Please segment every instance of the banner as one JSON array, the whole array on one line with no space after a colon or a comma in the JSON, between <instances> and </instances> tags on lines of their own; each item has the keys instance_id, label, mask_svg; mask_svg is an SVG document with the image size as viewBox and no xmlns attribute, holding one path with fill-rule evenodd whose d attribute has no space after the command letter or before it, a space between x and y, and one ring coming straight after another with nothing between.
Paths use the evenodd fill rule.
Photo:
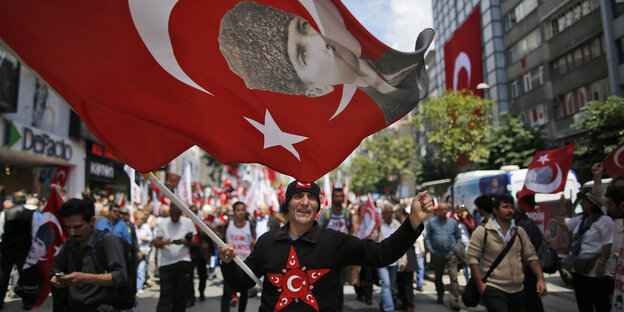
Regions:
<instances>
[{"instance_id":1,"label":"banner","mask_svg":"<svg viewBox=\"0 0 624 312\"><path fill-rule=\"evenodd\" d=\"M480 5L477 5L463 23L453 34L443 47L444 58L446 89L448 90L459 91L464 89L471 90L475 95L483 96L483 90L477 89L477 85L483 81L483 71L482 50L480 10Z\"/></svg>"},{"instance_id":2,"label":"banner","mask_svg":"<svg viewBox=\"0 0 624 312\"><path fill-rule=\"evenodd\" d=\"M182 175L178 183L175 194L182 202L189 206L193 204L191 188L192 188L191 177L191 167L189 163L187 163L184 170Z\"/></svg>"},{"instance_id":3,"label":"banner","mask_svg":"<svg viewBox=\"0 0 624 312\"><path fill-rule=\"evenodd\" d=\"M154 1L150 0L100 1L67 0L62 2L25 0L0 2L0 38L32 69L69 103L100 142L120 160L143 173L158 169L195 144L223 163L260 163L302 181L314 181L339 165L364 138L391 124L413 109L429 92L423 56L433 39L433 30L427 28L416 38L404 38L415 43L415 52L406 53L393 50L383 44L362 27L339 0L259 1Z\"/></svg>"},{"instance_id":4,"label":"banner","mask_svg":"<svg viewBox=\"0 0 624 312\"><path fill-rule=\"evenodd\" d=\"M57 211L63 203L59 188L55 185L51 185L50 195L42 216L25 263L23 267L24 273L20 278L19 285L16 290L24 299L24 294L38 297L34 307L36 310L43 303L50 293L49 274L54 259L58 254L65 240L64 223L62 219L59 219ZM39 279L33 278L36 274Z\"/></svg>"}]
</instances>

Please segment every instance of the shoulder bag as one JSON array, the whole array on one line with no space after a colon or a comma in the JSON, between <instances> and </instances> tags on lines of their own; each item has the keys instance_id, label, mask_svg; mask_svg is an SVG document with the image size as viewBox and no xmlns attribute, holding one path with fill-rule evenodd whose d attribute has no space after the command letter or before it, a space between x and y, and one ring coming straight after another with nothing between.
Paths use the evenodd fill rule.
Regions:
<instances>
[{"instance_id":1,"label":"shoulder bag","mask_svg":"<svg viewBox=\"0 0 624 312\"><path fill-rule=\"evenodd\" d=\"M473 307L477 306L480 300L481 295L478 290L477 285L473 278L471 277L468 282L462 294L462 301L466 307ZM488 277L500 263L505 256L513 245L515 241L517 235L517 231L516 231L509 242L504 249L497 257L493 263L490 267L486 274L482 279L482 283L486 283ZM485 249L485 244L487 236L487 229L484 236L484 241L483 252Z\"/></svg>"}]
</instances>

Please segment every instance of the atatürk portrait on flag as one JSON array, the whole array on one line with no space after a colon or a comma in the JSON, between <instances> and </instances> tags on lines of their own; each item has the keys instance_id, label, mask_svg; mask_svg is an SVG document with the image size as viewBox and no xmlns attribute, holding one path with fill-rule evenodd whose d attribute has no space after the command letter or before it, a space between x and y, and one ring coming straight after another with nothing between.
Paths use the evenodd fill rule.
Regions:
<instances>
[{"instance_id":1,"label":"atat\u00fcrk portrait on flag","mask_svg":"<svg viewBox=\"0 0 624 312\"><path fill-rule=\"evenodd\" d=\"M416 43L416 51L409 54L388 49L378 60L373 61L367 56L330 38L329 33L335 32L348 33L344 25L324 25L324 34L319 33L308 21L292 13L251 1L242 1L226 13L221 20L218 39L220 51L225 58L232 72L242 78L248 88L312 97L318 97L331 93L336 85L350 85L363 91L376 102L383 113L387 124L392 122L412 109L428 92L428 81L424 63L424 53L433 39L433 30L427 29L421 32ZM322 15L324 10L319 10L317 15Z\"/></svg>"}]
</instances>

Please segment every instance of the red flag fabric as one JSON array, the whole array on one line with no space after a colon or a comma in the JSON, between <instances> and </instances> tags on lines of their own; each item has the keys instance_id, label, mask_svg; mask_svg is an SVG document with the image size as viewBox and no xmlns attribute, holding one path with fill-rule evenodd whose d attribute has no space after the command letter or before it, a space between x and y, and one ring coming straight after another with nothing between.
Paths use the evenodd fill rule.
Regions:
<instances>
[{"instance_id":1,"label":"red flag fabric","mask_svg":"<svg viewBox=\"0 0 624 312\"><path fill-rule=\"evenodd\" d=\"M606 172L613 178L619 175L624 175L624 140L619 145L604 158L603 162L603 166Z\"/></svg>"},{"instance_id":2,"label":"red flag fabric","mask_svg":"<svg viewBox=\"0 0 624 312\"><path fill-rule=\"evenodd\" d=\"M381 222L381 218L378 213L374 205L372 196L369 193L368 199L364 207L360 212L360 224L358 230L357 237L364 239L370 237L375 229Z\"/></svg>"},{"instance_id":3,"label":"red flag fabric","mask_svg":"<svg viewBox=\"0 0 624 312\"><path fill-rule=\"evenodd\" d=\"M410 111L429 92L423 56L433 39L433 30L427 28L418 36L413 54L391 50L364 29L339 0L310 1L152 1L148 0L106 1L69 0L60 2L25 0L0 2L0 38L32 69L69 103L101 143L119 159L141 172L148 172L159 168L193 145L198 145L224 164L258 162L303 181L311 182L338 166L365 137L387 126Z\"/></svg>"},{"instance_id":4,"label":"red flag fabric","mask_svg":"<svg viewBox=\"0 0 624 312\"><path fill-rule=\"evenodd\" d=\"M576 143L575 142L557 149L546 151L537 151L528 169L525 179L524 186L519 196L521 198L527 195L538 193L545 193L547 194L560 192L564 189L567 179L567 175L572 163L573 155Z\"/></svg>"},{"instance_id":5,"label":"red flag fabric","mask_svg":"<svg viewBox=\"0 0 624 312\"><path fill-rule=\"evenodd\" d=\"M477 85L483 81L482 63L481 26L481 15L480 6L477 5L463 23L453 34L444 46L444 57L446 84L446 89L450 90L459 91L465 89L471 90L476 95L483 96L483 90L477 89Z\"/></svg>"},{"instance_id":6,"label":"red flag fabric","mask_svg":"<svg viewBox=\"0 0 624 312\"><path fill-rule=\"evenodd\" d=\"M23 268L26 270L35 266L42 283L41 288L34 307L36 309L43 303L50 293L49 274L54 259L58 254L65 240L64 223L62 219L59 220L57 210L62 206L63 202L59 187L53 184L50 193L48 201L45 207L30 250Z\"/></svg>"}]
</instances>

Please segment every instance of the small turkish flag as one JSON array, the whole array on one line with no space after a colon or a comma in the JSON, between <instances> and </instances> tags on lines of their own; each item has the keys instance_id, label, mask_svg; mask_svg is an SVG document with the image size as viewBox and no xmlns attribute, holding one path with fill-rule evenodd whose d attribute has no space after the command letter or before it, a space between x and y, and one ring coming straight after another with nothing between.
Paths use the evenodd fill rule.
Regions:
<instances>
[{"instance_id":1,"label":"small turkish flag","mask_svg":"<svg viewBox=\"0 0 624 312\"><path fill-rule=\"evenodd\" d=\"M564 189L567 179L567 175L572 163L573 155L576 143L573 143L557 149L546 151L537 151L528 169L523 188L520 194L519 198L532 194L539 193L545 193L547 194L560 192Z\"/></svg>"},{"instance_id":2,"label":"small turkish flag","mask_svg":"<svg viewBox=\"0 0 624 312\"><path fill-rule=\"evenodd\" d=\"M603 161L603 165L605 170L612 178L618 175L624 175L624 140L618 146L605 157Z\"/></svg>"},{"instance_id":3,"label":"small turkish flag","mask_svg":"<svg viewBox=\"0 0 624 312\"><path fill-rule=\"evenodd\" d=\"M373 203L372 195L368 194L368 199L365 205L364 209L361 210L360 215L360 223L358 232L356 237L363 239L370 237L377 226L381 223L381 219Z\"/></svg>"},{"instance_id":4,"label":"small turkish flag","mask_svg":"<svg viewBox=\"0 0 624 312\"><path fill-rule=\"evenodd\" d=\"M340 0L280 1L263 0L249 1L148 0L90 1L78 0L56 1L22 0L18 1L0 1L0 39L57 92L63 97L102 144L118 158L140 172L155 171L195 144L223 163L261 163L301 181L311 182L337 167L364 138L386 127L412 110L428 94L428 80L423 57L433 39L433 30L427 28L416 38L414 51L407 53L393 50L376 39L353 17Z\"/></svg>"}]
</instances>

